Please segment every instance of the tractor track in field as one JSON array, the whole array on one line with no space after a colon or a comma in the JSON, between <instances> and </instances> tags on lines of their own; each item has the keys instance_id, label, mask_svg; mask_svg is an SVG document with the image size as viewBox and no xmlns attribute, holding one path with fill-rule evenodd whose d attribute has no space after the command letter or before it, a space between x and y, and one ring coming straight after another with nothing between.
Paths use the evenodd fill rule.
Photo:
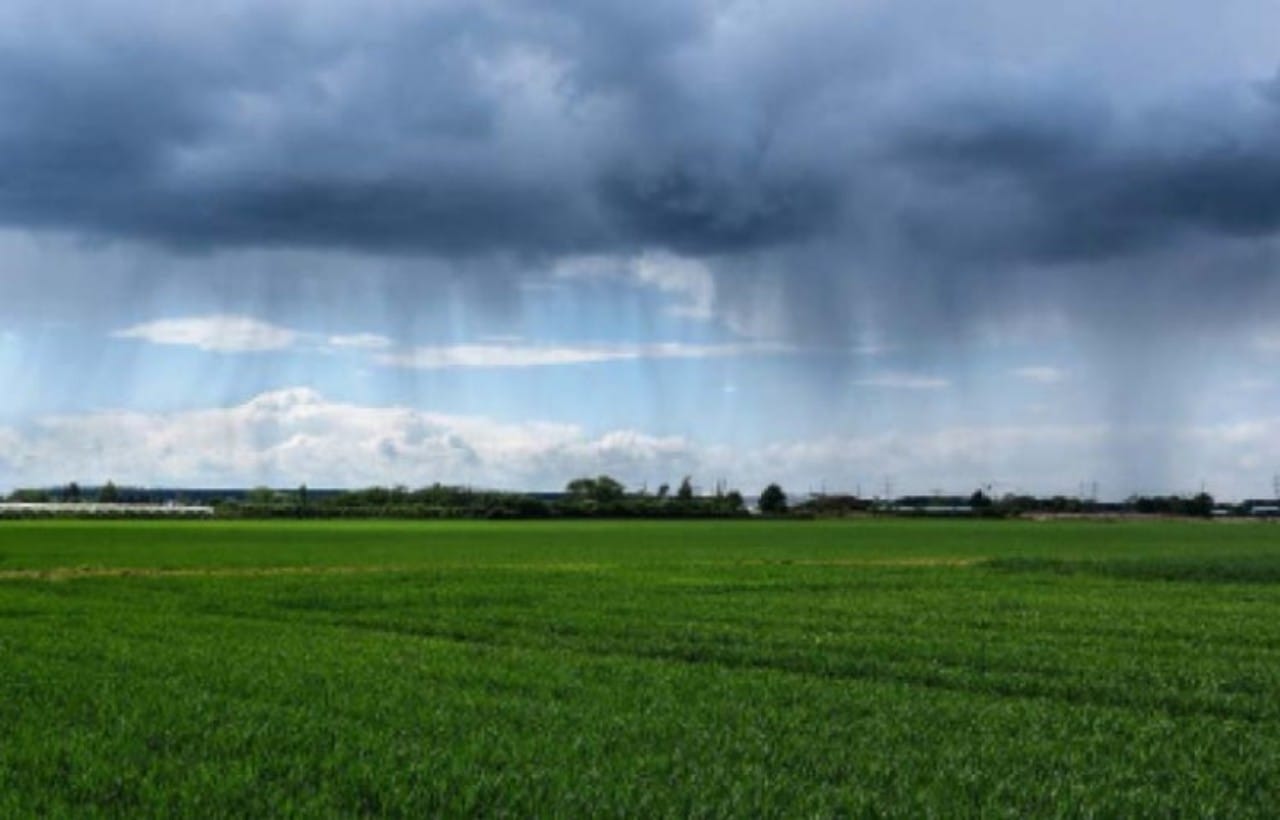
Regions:
<instances>
[{"instance_id":1,"label":"tractor track in field","mask_svg":"<svg viewBox=\"0 0 1280 820\"><path fill-rule=\"evenodd\" d=\"M594 572L613 568L609 565L584 563L530 564L456 564L412 565L392 564L315 566L311 565L293 565L262 567L195 567L173 568L121 567L64 567L0 570L0 581L16 580L65 581L83 579L121 578L244 578L291 576L320 576L480 570L497 570L547 573L556 572Z\"/></svg>"},{"instance_id":2,"label":"tractor track in field","mask_svg":"<svg viewBox=\"0 0 1280 820\"><path fill-rule=\"evenodd\" d=\"M0 580L28 580L61 581L96 578L185 578L262 577L316 575L336 575L399 572L412 569L404 566L382 565L350 566L333 566L226 567L181 568L93 567L62 567L35 569L0 570Z\"/></svg>"},{"instance_id":3,"label":"tractor track in field","mask_svg":"<svg viewBox=\"0 0 1280 820\"><path fill-rule=\"evenodd\" d=\"M990 559L983 557L962 557L924 556L920 557L886 558L855 558L843 559L839 558L817 559L750 559L738 561L736 565L743 566L788 566L811 567L881 567L890 568L963 567L974 566Z\"/></svg>"},{"instance_id":4,"label":"tractor track in field","mask_svg":"<svg viewBox=\"0 0 1280 820\"><path fill-rule=\"evenodd\" d=\"M0 581L36 580L41 581L66 581L82 579L137 578L244 578L290 576L316 576L487 569L532 572L595 572L620 568L616 565L593 563L522 564L517 563L496 564L378 565L333 565L329 566L297 565L255 567L182 567L176 568L75 566L0 570ZM984 559L972 558L956 558L915 557L892 559L767 559L727 562L696 562L697 566L719 565L728 566L911 568L950 567L968 567L980 563Z\"/></svg>"}]
</instances>

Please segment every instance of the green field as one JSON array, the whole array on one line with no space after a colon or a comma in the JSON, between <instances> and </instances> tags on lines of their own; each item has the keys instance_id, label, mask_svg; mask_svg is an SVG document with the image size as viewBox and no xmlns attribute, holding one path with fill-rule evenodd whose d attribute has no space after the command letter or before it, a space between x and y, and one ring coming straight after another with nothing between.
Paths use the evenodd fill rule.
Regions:
<instances>
[{"instance_id":1,"label":"green field","mask_svg":"<svg viewBox=\"0 0 1280 820\"><path fill-rule=\"evenodd\" d=\"M0 521L0 816L281 815L938 815L1273 816L1280 803L1280 527L1262 524L953 522L190 523Z\"/></svg>"}]
</instances>

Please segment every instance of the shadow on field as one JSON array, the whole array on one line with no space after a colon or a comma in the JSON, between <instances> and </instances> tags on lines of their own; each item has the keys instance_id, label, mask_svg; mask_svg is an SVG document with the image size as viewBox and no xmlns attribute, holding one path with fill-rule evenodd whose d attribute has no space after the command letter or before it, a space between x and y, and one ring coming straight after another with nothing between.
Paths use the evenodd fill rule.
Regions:
<instances>
[{"instance_id":1,"label":"shadow on field","mask_svg":"<svg viewBox=\"0 0 1280 820\"><path fill-rule=\"evenodd\" d=\"M1274 584L1280 583L1280 555L1273 557L1250 556L1246 557L1137 559L1062 559L1031 557L994 558L984 562L980 566L999 571L1026 573L1048 573L1060 575L1081 575L1143 581L1173 581L1203 583L1231 583Z\"/></svg>"}]
</instances>

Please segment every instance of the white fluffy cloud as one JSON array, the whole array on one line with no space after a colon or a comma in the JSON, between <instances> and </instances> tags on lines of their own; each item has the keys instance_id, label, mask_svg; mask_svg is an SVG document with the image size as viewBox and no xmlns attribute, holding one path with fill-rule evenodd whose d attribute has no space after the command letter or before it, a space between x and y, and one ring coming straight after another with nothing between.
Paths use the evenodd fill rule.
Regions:
<instances>
[{"instance_id":1,"label":"white fluffy cloud","mask_svg":"<svg viewBox=\"0 0 1280 820\"><path fill-rule=\"evenodd\" d=\"M648 359L704 359L787 352L788 348L782 346L743 343L710 345L678 343L552 345L534 345L501 342L485 344L467 344L421 347L404 352L383 353L374 357L375 363L386 366L419 369L472 368L510 368L581 364Z\"/></svg>"},{"instance_id":2,"label":"white fluffy cloud","mask_svg":"<svg viewBox=\"0 0 1280 820\"><path fill-rule=\"evenodd\" d=\"M792 348L783 344L749 342L713 344L694 344L679 342L544 344L531 344L518 337L493 337L481 342L397 349L393 340L381 334L368 333L322 336L276 325L242 315L214 315L156 320L116 331L113 337L140 340L154 344L192 347L206 352L235 353L294 350L304 352L351 352L367 354L372 363L387 367L415 369L541 367L649 359L703 359L792 352Z\"/></svg>"},{"instance_id":3,"label":"white fluffy cloud","mask_svg":"<svg viewBox=\"0 0 1280 820\"><path fill-rule=\"evenodd\" d=\"M557 278L568 280L620 280L636 286L656 290L673 301L666 311L672 315L699 320L712 319L716 293L714 274L706 263L696 258L663 251L650 251L630 256L580 255L561 259L553 273Z\"/></svg>"},{"instance_id":4,"label":"white fluffy cloud","mask_svg":"<svg viewBox=\"0 0 1280 820\"><path fill-rule=\"evenodd\" d=\"M407 407L376 407L333 401L308 388L289 388L266 393L231 407L160 413L113 411L47 418L25 428L0 428L0 487L111 480L140 485L219 486L275 485L348 486L401 483L415 486L436 481L502 488L555 489L576 476L609 473L634 486L677 481L686 474L707 485L719 478L750 493L776 479L793 492L819 488L876 493L888 478L897 492L966 491L991 483L996 491L1073 492L1081 480L1101 480L1104 495L1192 490L1196 487L1128 487L1112 464L1117 433L1103 425L1069 425L966 427L784 442L743 449L632 430L591 433L577 425L540 422L509 423L486 418L440 414ZM1215 427L1152 431L1177 445L1176 474L1208 480L1210 490L1224 496L1258 496L1269 490L1272 466L1280 461L1280 417Z\"/></svg>"},{"instance_id":5,"label":"white fluffy cloud","mask_svg":"<svg viewBox=\"0 0 1280 820\"><path fill-rule=\"evenodd\" d=\"M351 334L330 336L327 341L330 348L346 350L384 350L393 346L393 341L389 338L380 334L364 333Z\"/></svg>"},{"instance_id":6,"label":"white fluffy cloud","mask_svg":"<svg viewBox=\"0 0 1280 820\"><path fill-rule=\"evenodd\" d=\"M442 481L509 487L559 486L568 477L605 468L628 476L652 470L667 475L687 468L691 450L682 439L654 437L626 430L592 438L577 426L536 422L511 424L480 418L443 415L402 407L372 407L330 401L309 388L292 388L265 393L234 407L168 413L108 412L48 418L24 433L0 427L0 484L60 482L72 477L142 484L233 486L259 483L357 486L376 483L418 484Z\"/></svg>"},{"instance_id":7,"label":"white fluffy cloud","mask_svg":"<svg viewBox=\"0 0 1280 820\"><path fill-rule=\"evenodd\" d=\"M210 315L204 316L163 319L139 324L114 332L113 337L140 340L156 344L193 347L210 352L235 353L285 350L295 345L300 337L296 331L244 316L234 315Z\"/></svg>"}]
</instances>

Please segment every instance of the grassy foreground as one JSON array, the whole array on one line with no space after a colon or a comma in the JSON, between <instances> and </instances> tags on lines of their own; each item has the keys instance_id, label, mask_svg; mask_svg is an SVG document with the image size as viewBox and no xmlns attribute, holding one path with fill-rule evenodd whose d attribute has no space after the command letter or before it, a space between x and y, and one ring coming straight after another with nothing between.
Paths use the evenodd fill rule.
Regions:
<instances>
[{"instance_id":1,"label":"grassy foreground","mask_svg":"<svg viewBox=\"0 0 1280 820\"><path fill-rule=\"evenodd\" d=\"M1280 527L1259 524L868 521L864 522L430 523L0 522L0 816L279 815L902 815L1270 815L1280 803Z\"/></svg>"}]
</instances>

